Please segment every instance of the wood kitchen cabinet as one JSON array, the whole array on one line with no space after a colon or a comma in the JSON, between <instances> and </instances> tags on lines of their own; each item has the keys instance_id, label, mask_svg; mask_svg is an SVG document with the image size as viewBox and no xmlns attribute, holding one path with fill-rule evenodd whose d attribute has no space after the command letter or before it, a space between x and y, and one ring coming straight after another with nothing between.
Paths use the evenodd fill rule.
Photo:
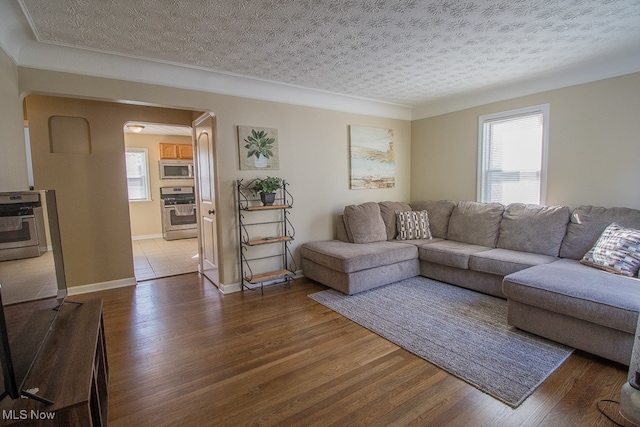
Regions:
<instances>
[{"instance_id":1,"label":"wood kitchen cabinet","mask_svg":"<svg viewBox=\"0 0 640 427\"><path fill-rule=\"evenodd\" d=\"M176 159L189 160L193 159L193 148L191 144L183 144L163 143L159 143L160 159Z\"/></svg>"}]
</instances>

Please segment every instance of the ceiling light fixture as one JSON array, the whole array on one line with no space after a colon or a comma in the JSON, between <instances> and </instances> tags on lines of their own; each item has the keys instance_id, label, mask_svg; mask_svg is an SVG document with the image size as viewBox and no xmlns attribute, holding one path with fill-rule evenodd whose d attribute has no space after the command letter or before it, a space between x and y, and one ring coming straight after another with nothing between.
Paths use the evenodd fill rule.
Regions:
<instances>
[{"instance_id":1,"label":"ceiling light fixture","mask_svg":"<svg viewBox=\"0 0 640 427\"><path fill-rule=\"evenodd\" d=\"M127 125L127 127L130 131L136 133L140 133L145 127L142 125L131 124Z\"/></svg>"}]
</instances>

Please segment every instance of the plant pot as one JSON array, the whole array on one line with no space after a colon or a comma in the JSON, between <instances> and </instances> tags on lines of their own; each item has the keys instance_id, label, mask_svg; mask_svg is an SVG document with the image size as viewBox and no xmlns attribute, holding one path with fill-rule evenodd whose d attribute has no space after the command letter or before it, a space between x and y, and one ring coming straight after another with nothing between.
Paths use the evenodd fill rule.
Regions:
<instances>
[{"instance_id":1,"label":"plant pot","mask_svg":"<svg viewBox=\"0 0 640 427\"><path fill-rule=\"evenodd\" d=\"M260 168L266 168L268 165L268 159L261 154L258 154L260 155L256 158L254 158L254 163L255 167Z\"/></svg>"},{"instance_id":2,"label":"plant pot","mask_svg":"<svg viewBox=\"0 0 640 427\"><path fill-rule=\"evenodd\" d=\"M276 194L274 193L260 193L261 199L262 202L264 206L270 206L274 204Z\"/></svg>"}]
</instances>

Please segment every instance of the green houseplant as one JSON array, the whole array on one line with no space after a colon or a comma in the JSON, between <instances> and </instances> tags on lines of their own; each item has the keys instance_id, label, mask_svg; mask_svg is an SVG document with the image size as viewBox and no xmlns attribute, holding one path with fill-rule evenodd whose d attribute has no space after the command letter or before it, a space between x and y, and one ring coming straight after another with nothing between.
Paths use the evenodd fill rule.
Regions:
<instances>
[{"instance_id":1,"label":"green houseplant","mask_svg":"<svg viewBox=\"0 0 640 427\"><path fill-rule=\"evenodd\" d=\"M275 191L281 187L283 182L282 178L274 177L268 177L263 179L259 178L253 181L250 188L255 194L260 194L261 200L264 206L269 206L273 204L275 200Z\"/></svg>"},{"instance_id":2,"label":"green houseplant","mask_svg":"<svg viewBox=\"0 0 640 427\"><path fill-rule=\"evenodd\" d=\"M247 158L255 157L254 162L257 167L267 167L267 160L274 155L272 150L275 142L275 137L268 137L268 133L263 130L258 131L254 129L251 130L251 135L247 136L244 140L246 142L245 149L247 149Z\"/></svg>"}]
</instances>

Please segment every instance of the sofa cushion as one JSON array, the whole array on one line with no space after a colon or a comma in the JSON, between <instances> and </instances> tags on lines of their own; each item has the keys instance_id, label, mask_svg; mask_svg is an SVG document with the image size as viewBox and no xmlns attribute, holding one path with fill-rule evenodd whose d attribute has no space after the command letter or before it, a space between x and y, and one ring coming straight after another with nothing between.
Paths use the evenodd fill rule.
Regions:
<instances>
[{"instance_id":1,"label":"sofa cushion","mask_svg":"<svg viewBox=\"0 0 640 427\"><path fill-rule=\"evenodd\" d=\"M433 237L429 239L424 239L404 240L396 240L399 242L410 244L417 246L421 246L425 244L429 244L439 242L445 240L441 238L433 238Z\"/></svg>"},{"instance_id":2,"label":"sofa cushion","mask_svg":"<svg viewBox=\"0 0 640 427\"><path fill-rule=\"evenodd\" d=\"M430 239L431 235L429 227L429 220L427 211L400 211L396 213L397 220L398 240L403 240Z\"/></svg>"},{"instance_id":3,"label":"sofa cushion","mask_svg":"<svg viewBox=\"0 0 640 427\"><path fill-rule=\"evenodd\" d=\"M432 237L439 238L446 238L447 234L450 217L453 210L456 205L452 200L437 200L435 201L419 201L410 203L412 209L417 211L424 210L428 211L430 226L430 230Z\"/></svg>"},{"instance_id":4,"label":"sofa cushion","mask_svg":"<svg viewBox=\"0 0 640 427\"><path fill-rule=\"evenodd\" d=\"M358 205L349 205L344 208L344 217L347 233L349 237L349 241L355 243L369 243L387 240L387 234L384 222L380 214L380 209L378 203L373 202L369 202Z\"/></svg>"},{"instance_id":5,"label":"sofa cushion","mask_svg":"<svg viewBox=\"0 0 640 427\"><path fill-rule=\"evenodd\" d=\"M386 202L379 202L380 214L384 222L387 235L387 240L392 240L396 238L398 234L398 231L396 225L397 218L396 217L396 211L409 211L413 208L407 203L401 202L384 201Z\"/></svg>"},{"instance_id":6,"label":"sofa cushion","mask_svg":"<svg viewBox=\"0 0 640 427\"><path fill-rule=\"evenodd\" d=\"M640 267L640 230L622 227L616 223L612 223L605 229L592 249L588 251L582 259L581 263L597 268L617 274L633 277L638 275L638 271Z\"/></svg>"},{"instance_id":7,"label":"sofa cushion","mask_svg":"<svg viewBox=\"0 0 640 427\"><path fill-rule=\"evenodd\" d=\"M500 226L499 236L497 244L498 248L535 253L557 257L564 237L571 212L567 206L550 206L530 205L519 203L509 204L505 209Z\"/></svg>"},{"instance_id":8,"label":"sofa cushion","mask_svg":"<svg viewBox=\"0 0 640 427\"><path fill-rule=\"evenodd\" d=\"M522 303L629 333L635 333L640 307L640 280L612 274L586 266L575 260L562 259L553 263L535 266L506 276L503 281L503 292L509 298Z\"/></svg>"},{"instance_id":9,"label":"sofa cushion","mask_svg":"<svg viewBox=\"0 0 640 427\"><path fill-rule=\"evenodd\" d=\"M338 214L335 219L335 239L345 242L350 242L348 234L346 230L346 226L343 214Z\"/></svg>"},{"instance_id":10,"label":"sofa cushion","mask_svg":"<svg viewBox=\"0 0 640 427\"><path fill-rule=\"evenodd\" d=\"M534 266L553 262L558 260L557 257L527 252L516 251L505 249L493 249L477 253L471 255L469 261L469 268L473 270L478 271L505 276L520 270Z\"/></svg>"},{"instance_id":11,"label":"sofa cushion","mask_svg":"<svg viewBox=\"0 0 640 427\"><path fill-rule=\"evenodd\" d=\"M578 260L582 259L586 252L590 250L606 227L613 222L615 222L625 227L640 229L640 210L621 207L606 208L602 207L584 205L578 207L573 210L570 221L567 228L567 233L561 247L560 253L560 257Z\"/></svg>"},{"instance_id":12,"label":"sofa cushion","mask_svg":"<svg viewBox=\"0 0 640 427\"><path fill-rule=\"evenodd\" d=\"M492 248L460 242L445 240L430 243L419 246L419 258L425 261L463 269L469 269L469 259L471 255L480 252L489 250Z\"/></svg>"},{"instance_id":13,"label":"sofa cushion","mask_svg":"<svg viewBox=\"0 0 640 427\"><path fill-rule=\"evenodd\" d=\"M491 248L495 248L498 237L499 230L504 208L503 204L495 203L482 203L470 201L460 201L453 210L449 223L447 239Z\"/></svg>"},{"instance_id":14,"label":"sofa cushion","mask_svg":"<svg viewBox=\"0 0 640 427\"><path fill-rule=\"evenodd\" d=\"M350 273L362 270L396 263L417 258L418 251L416 246L407 244L383 241L370 243L365 245L341 242L336 240L304 243L301 247L301 257L308 259L318 264L343 273Z\"/></svg>"}]
</instances>

